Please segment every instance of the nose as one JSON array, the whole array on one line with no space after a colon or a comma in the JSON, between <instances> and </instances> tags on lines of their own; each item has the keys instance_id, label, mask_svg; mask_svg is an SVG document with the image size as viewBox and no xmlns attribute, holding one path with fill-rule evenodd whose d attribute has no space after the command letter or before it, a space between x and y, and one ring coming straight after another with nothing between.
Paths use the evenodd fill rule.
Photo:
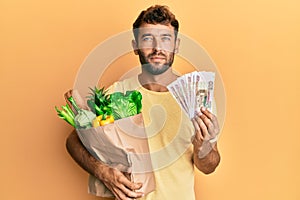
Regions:
<instances>
[{"instance_id":1,"label":"nose","mask_svg":"<svg viewBox=\"0 0 300 200\"><path fill-rule=\"evenodd\" d=\"M153 45L153 49L158 51L161 50L162 50L162 45L160 40L159 39L155 39Z\"/></svg>"}]
</instances>

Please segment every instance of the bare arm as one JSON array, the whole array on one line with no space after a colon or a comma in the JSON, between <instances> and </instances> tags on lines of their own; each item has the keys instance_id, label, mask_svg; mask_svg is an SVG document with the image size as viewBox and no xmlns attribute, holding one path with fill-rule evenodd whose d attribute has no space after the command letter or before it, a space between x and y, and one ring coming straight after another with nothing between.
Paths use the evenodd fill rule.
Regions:
<instances>
[{"instance_id":1,"label":"bare arm","mask_svg":"<svg viewBox=\"0 0 300 200\"><path fill-rule=\"evenodd\" d=\"M107 187L114 194L117 199L129 199L142 197L144 193L137 192L133 192L133 191L141 188L143 184L139 183L134 183L129 180L123 173L116 169L108 166L102 162L93 157L85 148L81 142L77 135L76 130L74 130L68 137L66 143L66 147L69 153L74 160L85 170L89 173L93 175L104 183Z\"/></svg>"},{"instance_id":2,"label":"bare arm","mask_svg":"<svg viewBox=\"0 0 300 200\"><path fill-rule=\"evenodd\" d=\"M193 140L194 149L194 153L193 160L196 167L201 171L206 174L213 173L220 162L220 155L217 148L217 141L211 142L211 139L215 138L219 133L219 127L218 122L216 116L207 110L202 108L202 113L195 116L192 121L194 125L195 129L195 137Z\"/></svg>"},{"instance_id":3,"label":"bare arm","mask_svg":"<svg viewBox=\"0 0 300 200\"><path fill-rule=\"evenodd\" d=\"M193 160L196 167L205 174L209 174L215 171L216 168L220 162L220 155L217 148L217 144L215 144L208 153L208 154L203 157L200 155L203 154L199 151L199 147L196 146L198 145L194 145L194 151ZM212 145L210 144L205 144L208 145ZM208 148L210 147L206 147L204 148ZM203 143L202 145L204 145Z\"/></svg>"},{"instance_id":4,"label":"bare arm","mask_svg":"<svg viewBox=\"0 0 300 200\"><path fill-rule=\"evenodd\" d=\"M78 137L75 130L68 136L66 143L66 147L68 151L68 152L71 156L84 170L93 175L99 179L103 179L101 173L97 172L97 170L104 171L106 170L107 166L103 163L99 161L90 154L85 148Z\"/></svg>"}]
</instances>

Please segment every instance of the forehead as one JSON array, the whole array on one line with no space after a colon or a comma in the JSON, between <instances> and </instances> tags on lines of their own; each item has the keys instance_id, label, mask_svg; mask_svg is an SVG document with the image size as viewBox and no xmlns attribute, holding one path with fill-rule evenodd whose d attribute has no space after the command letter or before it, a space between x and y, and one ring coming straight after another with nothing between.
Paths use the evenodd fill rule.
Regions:
<instances>
[{"instance_id":1,"label":"forehead","mask_svg":"<svg viewBox=\"0 0 300 200\"><path fill-rule=\"evenodd\" d=\"M148 24L144 23L146 24L142 24L139 29L139 36L141 37L145 34L158 35L156 36L167 34L173 36L174 34L174 27L169 24L170 25L154 24Z\"/></svg>"}]
</instances>

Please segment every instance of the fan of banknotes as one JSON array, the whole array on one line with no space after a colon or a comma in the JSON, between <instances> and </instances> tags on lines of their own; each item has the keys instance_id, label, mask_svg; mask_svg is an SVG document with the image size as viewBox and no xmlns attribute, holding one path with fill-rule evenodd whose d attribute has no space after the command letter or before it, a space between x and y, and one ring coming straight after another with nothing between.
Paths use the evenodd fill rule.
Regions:
<instances>
[{"instance_id":1,"label":"fan of banknotes","mask_svg":"<svg viewBox=\"0 0 300 200\"><path fill-rule=\"evenodd\" d=\"M193 118L197 112L200 112L200 108L203 106L212 112L213 100L214 96L214 92L215 72L210 72L202 71L200 72L196 71L190 73L189 73L182 76L167 86L169 91L176 100L180 106L190 118Z\"/></svg>"}]
</instances>

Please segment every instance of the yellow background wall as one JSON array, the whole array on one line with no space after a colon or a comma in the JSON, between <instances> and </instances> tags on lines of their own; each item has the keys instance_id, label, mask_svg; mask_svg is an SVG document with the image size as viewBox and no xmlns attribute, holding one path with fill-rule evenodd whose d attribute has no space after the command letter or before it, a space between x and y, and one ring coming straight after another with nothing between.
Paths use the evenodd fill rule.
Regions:
<instances>
[{"instance_id":1,"label":"yellow background wall","mask_svg":"<svg viewBox=\"0 0 300 200\"><path fill-rule=\"evenodd\" d=\"M132 23L141 10L155 3L167 4L181 22L180 31L194 39L206 49L217 65L223 78L227 96L227 110L225 123L219 144L222 160L220 165L214 174L206 176L198 173L196 177L197 200L296 200L300 199L300 162L299 158L300 148L299 108L300 96L300 3L296 0L274 1L275 0L245 1L234 0L228 1L193 1L189 0L149 1L134 0L128 1L102 1L98 0L78 1L64 0L40 1L30 0L24 1L0 0L0 85L1 89L0 120L1 129L0 150L0 200L33 200L44 199L84 200L100 199L87 194L87 173L76 165L65 150L65 140L72 128L57 117L53 106L65 104L62 94L73 85L77 71L85 58L94 47L112 35L129 29Z\"/></svg>"}]
</instances>

